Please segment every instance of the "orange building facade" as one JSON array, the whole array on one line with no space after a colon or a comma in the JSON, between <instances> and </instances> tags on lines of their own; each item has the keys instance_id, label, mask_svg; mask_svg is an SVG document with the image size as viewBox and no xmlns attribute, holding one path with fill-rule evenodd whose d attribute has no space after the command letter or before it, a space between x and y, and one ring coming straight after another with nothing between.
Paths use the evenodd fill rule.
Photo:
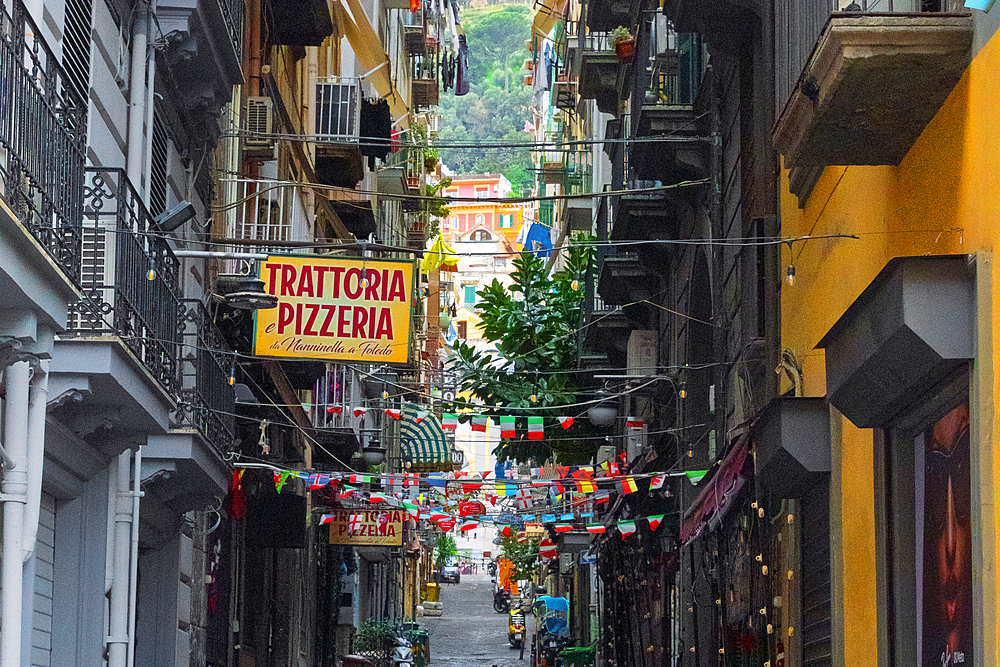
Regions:
<instances>
[{"instance_id":1,"label":"orange building facade","mask_svg":"<svg viewBox=\"0 0 1000 667\"><path fill-rule=\"evenodd\" d=\"M450 214L441 220L441 231L446 241L471 240L465 236L477 228L486 228L513 242L517 237L526 215L531 216L529 204L519 203L503 203L494 201L509 196L511 192L511 184L501 173L489 174L461 175L453 177L452 186L446 189L445 195L451 197L484 199L482 203L467 201L456 201L449 204Z\"/></svg>"}]
</instances>

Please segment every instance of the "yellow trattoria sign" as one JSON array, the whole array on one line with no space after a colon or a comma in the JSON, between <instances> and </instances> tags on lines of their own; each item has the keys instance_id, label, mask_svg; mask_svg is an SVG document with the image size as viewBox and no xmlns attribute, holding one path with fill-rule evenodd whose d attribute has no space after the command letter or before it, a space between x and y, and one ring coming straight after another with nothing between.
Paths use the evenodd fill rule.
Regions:
<instances>
[{"instance_id":1,"label":"yellow trattoria sign","mask_svg":"<svg viewBox=\"0 0 1000 667\"><path fill-rule=\"evenodd\" d=\"M409 262L299 256L271 256L261 264L260 275L266 291L279 299L278 307L255 311L254 355L296 358L404 363L408 361L413 283L413 265Z\"/></svg>"},{"instance_id":2,"label":"yellow trattoria sign","mask_svg":"<svg viewBox=\"0 0 1000 667\"><path fill-rule=\"evenodd\" d=\"M388 508L386 511L359 510L336 511L330 524L330 544L397 546L402 544L403 523L405 512Z\"/></svg>"}]
</instances>

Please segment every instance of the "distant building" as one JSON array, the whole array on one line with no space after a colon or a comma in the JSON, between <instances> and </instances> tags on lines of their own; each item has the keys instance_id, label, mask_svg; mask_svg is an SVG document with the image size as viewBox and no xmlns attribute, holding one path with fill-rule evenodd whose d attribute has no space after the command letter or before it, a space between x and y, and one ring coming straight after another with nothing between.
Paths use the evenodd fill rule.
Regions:
<instances>
[{"instance_id":1,"label":"distant building","mask_svg":"<svg viewBox=\"0 0 1000 667\"><path fill-rule=\"evenodd\" d=\"M450 215L442 219L441 230L446 240L453 241L466 238L471 231L477 228L485 228L511 241L517 238L520 229L526 218L531 219L530 205L522 203L507 203L495 201L508 197L512 191L511 183L501 174L478 174L454 176L452 186L445 190L445 195L450 197L483 199L482 203L471 201L456 201L448 205Z\"/></svg>"}]
</instances>

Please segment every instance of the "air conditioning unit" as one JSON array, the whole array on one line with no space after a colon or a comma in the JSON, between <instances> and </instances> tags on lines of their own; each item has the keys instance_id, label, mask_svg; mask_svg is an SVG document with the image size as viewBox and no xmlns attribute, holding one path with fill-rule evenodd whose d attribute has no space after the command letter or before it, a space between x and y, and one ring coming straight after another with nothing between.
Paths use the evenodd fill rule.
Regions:
<instances>
[{"instance_id":1,"label":"air conditioning unit","mask_svg":"<svg viewBox=\"0 0 1000 667\"><path fill-rule=\"evenodd\" d=\"M362 95L359 81L355 79L346 79L342 80L328 80L317 82L316 90L315 134L324 139L354 142L358 141L359 136Z\"/></svg>"},{"instance_id":2,"label":"air conditioning unit","mask_svg":"<svg viewBox=\"0 0 1000 667\"><path fill-rule=\"evenodd\" d=\"M657 374L657 332L652 330L633 330L630 335L627 346L627 376L648 376Z\"/></svg>"},{"instance_id":3,"label":"air conditioning unit","mask_svg":"<svg viewBox=\"0 0 1000 667\"><path fill-rule=\"evenodd\" d=\"M274 131L273 116L273 101L267 96L252 96L247 98L245 117L246 121L245 127L246 131L243 143L244 149L250 151L271 151L275 145Z\"/></svg>"}]
</instances>

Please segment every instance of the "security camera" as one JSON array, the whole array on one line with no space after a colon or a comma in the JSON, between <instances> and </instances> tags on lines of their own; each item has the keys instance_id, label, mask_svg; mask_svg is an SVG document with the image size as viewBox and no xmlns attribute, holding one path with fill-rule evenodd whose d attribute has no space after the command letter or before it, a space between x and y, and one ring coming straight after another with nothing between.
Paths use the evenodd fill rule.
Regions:
<instances>
[{"instance_id":1,"label":"security camera","mask_svg":"<svg viewBox=\"0 0 1000 667\"><path fill-rule=\"evenodd\" d=\"M175 230L196 216L196 212L192 203L186 200L180 202L169 208L154 218L154 222L157 228L163 232L170 232Z\"/></svg>"}]
</instances>

